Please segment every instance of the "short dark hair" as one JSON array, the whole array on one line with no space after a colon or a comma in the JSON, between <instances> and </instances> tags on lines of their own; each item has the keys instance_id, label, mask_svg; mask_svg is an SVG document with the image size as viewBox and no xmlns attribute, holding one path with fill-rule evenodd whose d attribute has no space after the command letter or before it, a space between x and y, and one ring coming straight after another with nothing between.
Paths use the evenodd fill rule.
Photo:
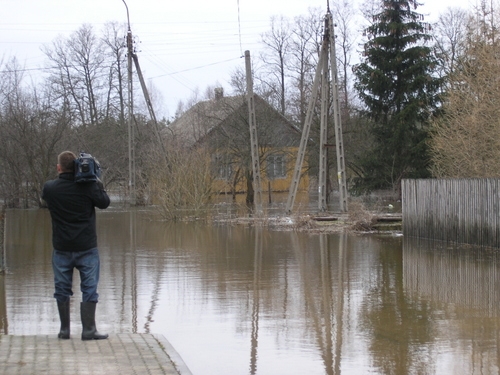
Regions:
<instances>
[{"instance_id":1,"label":"short dark hair","mask_svg":"<svg viewBox=\"0 0 500 375\"><path fill-rule=\"evenodd\" d=\"M75 154L73 152L69 151L64 151L58 155L58 164L60 165L62 172L74 172L75 170L74 162L76 158Z\"/></svg>"}]
</instances>

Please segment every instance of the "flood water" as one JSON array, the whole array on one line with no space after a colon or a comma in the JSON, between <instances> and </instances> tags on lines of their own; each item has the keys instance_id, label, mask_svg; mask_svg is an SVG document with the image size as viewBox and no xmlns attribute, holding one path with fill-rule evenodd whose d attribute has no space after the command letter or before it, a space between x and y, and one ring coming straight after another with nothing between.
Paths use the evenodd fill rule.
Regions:
<instances>
[{"instance_id":1,"label":"flood water","mask_svg":"<svg viewBox=\"0 0 500 375\"><path fill-rule=\"evenodd\" d=\"M309 234L239 226L151 221L147 213L110 210L98 212L98 231L101 262L100 300L97 311L97 329L112 334L130 332L162 334L170 341L194 375L283 374L497 374L500 370L500 270L500 257L495 251L444 245L390 235ZM53 291L50 218L47 210L14 210L7 213L5 237L7 274L0 276L0 333L16 335L58 335L59 321ZM72 301L72 339L80 340L79 304L81 297L76 276Z\"/></svg>"}]
</instances>

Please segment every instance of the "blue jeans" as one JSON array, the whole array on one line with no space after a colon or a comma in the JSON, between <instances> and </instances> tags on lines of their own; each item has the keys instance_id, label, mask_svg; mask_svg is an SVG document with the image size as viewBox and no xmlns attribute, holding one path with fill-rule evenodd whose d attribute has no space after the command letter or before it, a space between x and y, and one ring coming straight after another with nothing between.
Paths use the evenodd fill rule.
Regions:
<instances>
[{"instance_id":1,"label":"blue jeans","mask_svg":"<svg viewBox=\"0 0 500 375\"><path fill-rule=\"evenodd\" d=\"M58 302L67 302L73 294L72 290L73 272L75 267L79 272L81 281L80 286L83 302L98 302L97 286L99 281L100 265L99 254L97 248L93 248L88 250L76 252L53 250L52 258L52 262L54 274L55 290L54 296Z\"/></svg>"}]
</instances>

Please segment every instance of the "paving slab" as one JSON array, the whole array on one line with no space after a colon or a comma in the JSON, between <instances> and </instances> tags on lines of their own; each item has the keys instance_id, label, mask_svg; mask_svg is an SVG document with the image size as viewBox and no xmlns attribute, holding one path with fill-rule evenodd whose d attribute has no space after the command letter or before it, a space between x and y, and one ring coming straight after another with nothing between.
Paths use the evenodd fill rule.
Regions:
<instances>
[{"instance_id":1,"label":"paving slab","mask_svg":"<svg viewBox=\"0 0 500 375\"><path fill-rule=\"evenodd\" d=\"M67 340L58 339L55 335L40 335L26 336L0 335L0 374L33 375L47 374L60 375L81 375L106 374L129 375L133 374L142 375L192 375L182 359L164 336L152 334L128 334L124 333L112 335L107 340L98 340L82 341L78 336Z\"/></svg>"}]
</instances>

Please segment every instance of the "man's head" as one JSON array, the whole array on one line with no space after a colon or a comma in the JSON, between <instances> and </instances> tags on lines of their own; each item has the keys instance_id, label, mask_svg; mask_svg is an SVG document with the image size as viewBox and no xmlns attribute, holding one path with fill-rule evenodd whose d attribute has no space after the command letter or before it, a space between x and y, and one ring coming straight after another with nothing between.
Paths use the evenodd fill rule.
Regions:
<instances>
[{"instance_id":1,"label":"man's head","mask_svg":"<svg viewBox=\"0 0 500 375\"><path fill-rule=\"evenodd\" d=\"M75 154L73 152L69 151L64 151L58 155L57 164L57 169L58 173L73 173L75 169L74 168L74 162L76 158Z\"/></svg>"}]
</instances>

